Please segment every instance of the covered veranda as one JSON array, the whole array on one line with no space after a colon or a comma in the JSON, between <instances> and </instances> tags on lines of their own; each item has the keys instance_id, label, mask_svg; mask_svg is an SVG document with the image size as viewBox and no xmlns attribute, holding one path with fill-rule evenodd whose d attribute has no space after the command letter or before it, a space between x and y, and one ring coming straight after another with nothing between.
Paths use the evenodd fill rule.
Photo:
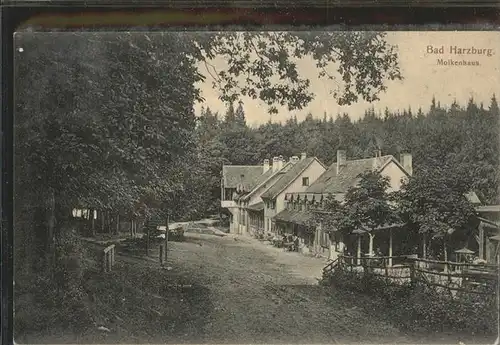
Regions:
<instances>
[{"instance_id":1,"label":"covered veranda","mask_svg":"<svg viewBox=\"0 0 500 345\"><path fill-rule=\"evenodd\" d=\"M390 267L397 263L395 257L416 254L418 247L413 239L409 238L409 233L404 230L404 224L387 224L370 230L366 227L361 227L352 231L349 235L345 236L345 248L344 255L348 257L355 258L355 265L362 265L362 258L387 258L384 263Z\"/></svg>"},{"instance_id":2,"label":"covered veranda","mask_svg":"<svg viewBox=\"0 0 500 345\"><path fill-rule=\"evenodd\" d=\"M314 243L315 228L314 215L311 211L295 211L286 209L276 215L273 219L275 222L278 229L279 235L296 235L299 239L301 248L307 247L310 252L313 249Z\"/></svg>"},{"instance_id":3,"label":"covered veranda","mask_svg":"<svg viewBox=\"0 0 500 345\"><path fill-rule=\"evenodd\" d=\"M264 203L260 201L259 203L247 206L247 209L249 217L249 223L250 233L253 235L260 236L260 235L264 236Z\"/></svg>"}]
</instances>

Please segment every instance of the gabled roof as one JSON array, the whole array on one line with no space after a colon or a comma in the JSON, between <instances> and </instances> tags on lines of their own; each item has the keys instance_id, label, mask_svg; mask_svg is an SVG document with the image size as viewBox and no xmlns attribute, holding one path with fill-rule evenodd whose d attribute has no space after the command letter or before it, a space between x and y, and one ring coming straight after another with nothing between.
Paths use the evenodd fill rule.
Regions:
<instances>
[{"instance_id":1,"label":"gabled roof","mask_svg":"<svg viewBox=\"0 0 500 345\"><path fill-rule=\"evenodd\" d=\"M387 155L385 156L346 161L346 164L341 169L339 174L337 176L337 162L333 163L306 191L306 193L329 193L333 194L338 193L344 193L358 182L359 175L365 172L372 170L376 159L379 159L379 172L392 161L396 163L404 172L408 174L392 155Z\"/></svg>"},{"instance_id":2,"label":"gabled roof","mask_svg":"<svg viewBox=\"0 0 500 345\"><path fill-rule=\"evenodd\" d=\"M223 178L223 183L225 188L236 188L241 185L248 191L254 188L258 182L262 178L263 172L263 166L260 165L252 166L225 165L224 165L222 170Z\"/></svg>"},{"instance_id":3,"label":"gabled roof","mask_svg":"<svg viewBox=\"0 0 500 345\"><path fill-rule=\"evenodd\" d=\"M261 175L261 177L258 181L255 187L247 194L242 198L240 199L245 200L247 200L263 186L270 180L274 177L278 175L286 173L292 166L293 164L290 162L286 162L288 163L285 163L282 169L276 172L272 172L272 166L265 174ZM273 186L269 186L268 189L272 187Z\"/></svg>"},{"instance_id":4,"label":"gabled roof","mask_svg":"<svg viewBox=\"0 0 500 345\"><path fill-rule=\"evenodd\" d=\"M285 172L281 178L272 186L261 195L261 199L272 199L276 197L284 190L305 170L315 161L319 162L322 166L322 163L314 157L310 157L299 161L292 165L289 170Z\"/></svg>"},{"instance_id":5,"label":"gabled roof","mask_svg":"<svg viewBox=\"0 0 500 345\"><path fill-rule=\"evenodd\" d=\"M474 191L472 191L466 194L466 196L467 200L473 204L476 205L480 205L481 203L480 199Z\"/></svg>"}]
</instances>

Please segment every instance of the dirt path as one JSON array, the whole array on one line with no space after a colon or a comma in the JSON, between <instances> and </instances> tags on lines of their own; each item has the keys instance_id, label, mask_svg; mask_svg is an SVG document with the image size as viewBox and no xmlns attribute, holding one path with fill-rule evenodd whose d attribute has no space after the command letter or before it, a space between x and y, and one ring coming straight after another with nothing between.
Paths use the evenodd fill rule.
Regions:
<instances>
[{"instance_id":1,"label":"dirt path","mask_svg":"<svg viewBox=\"0 0 500 345\"><path fill-rule=\"evenodd\" d=\"M455 336L447 337L429 335L425 338L403 334L392 322L372 308L368 297L322 287L316 284L326 260L283 251L252 239L228 236L224 237L188 233L186 242L170 242L167 261L168 269L161 269L156 255L158 251L152 251L150 257L133 257L118 253L116 258L117 264L113 273L104 277L99 275L93 277L94 281L88 283L95 298L94 307L100 316L96 322L110 329L108 333L98 332L94 326L89 333L75 335L58 331L58 335L31 335L29 343L227 343L235 344L262 343L326 343L330 344L367 343L441 343L458 344L461 339Z\"/></svg>"},{"instance_id":2,"label":"dirt path","mask_svg":"<svg viewBox=\"0 0 500 345\"><path fill-rule=\"evenodd\" d=\"M208 289L213 308L208 314L203 330L204 342L231 343L311 343L394 342L399 343L408 341L398 330L386 323L366 314L361 309L345 301L335 300L335 295L327 294L324 289L316 284L326 260L302 256L295 253L288 253L255 241L242 238L220 237L190 234L188 243L172 243L169 259L169 265L181 267Z\"/></svg>"}]
</instances>

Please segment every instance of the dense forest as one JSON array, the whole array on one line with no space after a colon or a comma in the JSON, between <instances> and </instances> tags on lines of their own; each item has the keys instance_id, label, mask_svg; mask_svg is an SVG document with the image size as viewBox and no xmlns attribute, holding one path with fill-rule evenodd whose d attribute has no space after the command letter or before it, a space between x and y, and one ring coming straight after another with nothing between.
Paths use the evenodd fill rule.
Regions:
<instances>
[{"instance_id":1,"label":"dense forest","mask_svg":"<svg viewBox=\"0 0 500 345\"><path fill-rule=\"evenodd\" d=\"M316 156L327 165L335 162L337 149L346 149L348 159L372 157L375 150L381 150L383 154L391 154L398 158L401 152L410 152L413 156L414 175L420 170L446 166L450 168L449 174L467 182L477 194L483 203L497 203L499 138L498 127L499 110L497 100L493 94L489 105L479 104L472 98L462 105L456 101L445 106L435 99L430 100L429 111L407 109L394 111L386 108L382 114L370 108L356 122L346 113L333 116L322 114L309 114L302 123L292 116L284 123L269 122L254 129L246 125L244 107L241 101L236 108L230 105L225 114L213 113L210 108L203 108L198 118L198 147L203 174L197 176L200 180L196 186L213 192L199 194L197 209L216 213L220 191L220 172L222 164L262 164L263 159L279 155L288 157L305 152L311 156ZM199 199L203 195L207 200Z\"/></svg>"}]
</instances>

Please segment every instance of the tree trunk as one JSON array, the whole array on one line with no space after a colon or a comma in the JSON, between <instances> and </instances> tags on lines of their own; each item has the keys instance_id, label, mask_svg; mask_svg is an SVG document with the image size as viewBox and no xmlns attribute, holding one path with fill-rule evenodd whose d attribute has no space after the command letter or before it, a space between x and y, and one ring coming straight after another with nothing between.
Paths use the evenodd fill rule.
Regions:
<instances>
[{"instance_id":1,"label":"tree trunk","mask_svg":"<svg viewBox=\"0 0 500 345\"><path fill-rule=\"evenodd\" d=\"M444 261L448 261L447 245L447 244L445 239L443 237L443 247Z\"/></svg>"},{"instance_id":2,"label":"tree trunk","mask_svg":"<svg viewBox=\"0 0 500 345\"><path fill-rule=\"evenodd\" d=\"M55 191L51 188L49 191L48 199L47 216L47 228L47 254L46 258L47 268L49 268L52 273L55 266L56 258L55 242L56 214L56 200Z\"/></svg>"},{"instance_id":3,"label":"tree trunk","mask_svg":"<svg viewBox=\"0 0 500 345\"><path fill-rule=\"evenodd\" d=\"M104 233L105 231L105 211L101 211L100 213L101 223L101 233Z\"/></svg>"},{"instance_id":4,"label":"tree trunk","mask_svg":"<svg viewBox=\"0 0 500 345\"><path fill-rule=\"evenodd\" d=\"M119 234L120 230L120 217L119 212L116 217L116 234Z\"/></svg>"},{"instance_id":5,"label":"tree trunk","mask_svg":"<svg viewBox=\"0 0 500 345\"><path fill-rule=\"evenodd\" d=\"M422 254L424 259L428 258L427 257L427 243L426 238L427 240L427 234L425 233L423 233L422 246Z\"/></svg>"}]
</instances>

